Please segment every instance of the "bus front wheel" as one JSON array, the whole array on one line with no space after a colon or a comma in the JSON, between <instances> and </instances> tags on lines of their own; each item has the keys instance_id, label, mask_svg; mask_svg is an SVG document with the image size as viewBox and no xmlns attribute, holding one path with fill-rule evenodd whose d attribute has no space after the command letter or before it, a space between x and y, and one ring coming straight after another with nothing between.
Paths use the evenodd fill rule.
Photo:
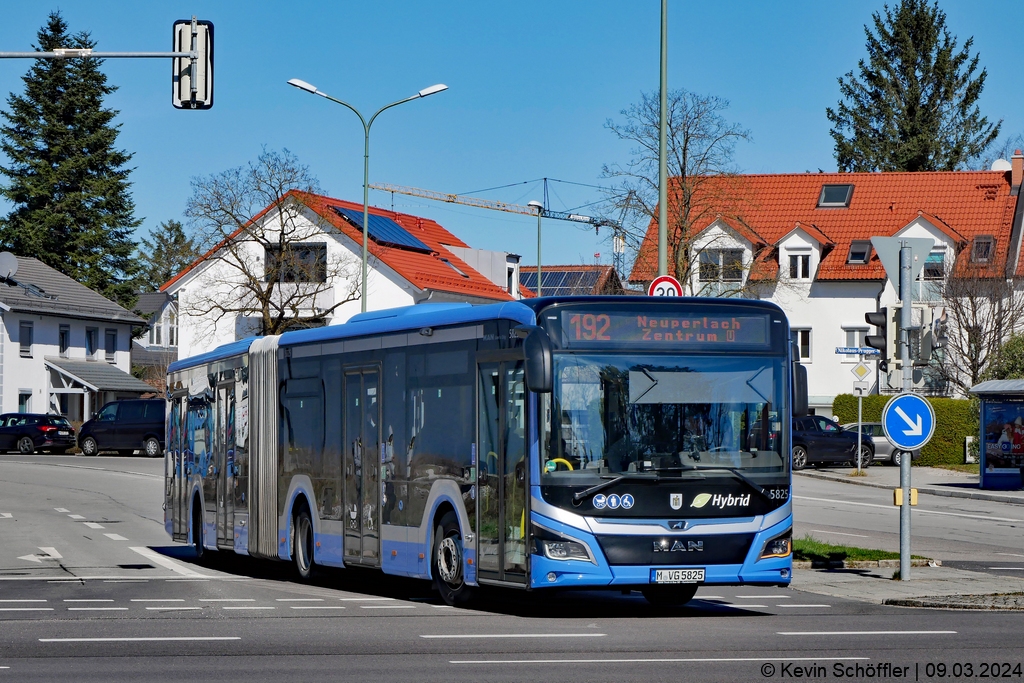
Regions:
<instances>
[{"instance_id":1,"label":"bus front wheel","mask_svg":"<svg viewBox=\"0 0 1024 683\"><path fill-rule=\"evenodd\" d=\"M659 586L652 586L642 589L641 591L646 600L653 605L681 606L687 603L696 595L698 584L679 584L670 586L665 585Z\"/></svg>"},{"instance_id":2,"label":"bus front wheel","mask_svg":"<svg viewBox=\"0 0 1024 683\"><path fill-rule=\"evenodd\" d=\"M313 527L310 514L304 506L296 515L293 521L293 554L296 571L301 580L307 581L312 577L314 569L314 542Z\"/></svg>"},{"instance_id":3,"label":"bus front wheel","mask_svg":"<svg viewBox=\"0 0 1024 683\"><path fill-rule=\"evenodd\" d=\"M456 514L450 510L442 516L435 531L432 566L435 583L445 603L454 606L464 604L471 598L472 590L465 582L463 567L463 541Z\"/></svg>"}]
</instances>

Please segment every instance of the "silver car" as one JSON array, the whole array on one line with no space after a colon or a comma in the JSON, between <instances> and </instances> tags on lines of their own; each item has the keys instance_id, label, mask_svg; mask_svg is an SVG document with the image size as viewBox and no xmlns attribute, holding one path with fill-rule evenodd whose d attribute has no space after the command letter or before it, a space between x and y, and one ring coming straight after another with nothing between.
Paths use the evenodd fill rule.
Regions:
<instances>
[{"instance_id":1,"label":"silver car","mask_svg":"<svg viewBox=\"0 0 1024 683\"><path fill-rule=\"evenodd\" d=\"M904 451L894 448L885 437L881 422L865 422L863 423L851 423L842 425L844 429L853 431L860 427L862 434L871 439L874 445L875 461L883 461L899 467ZM920 450L914 450L912 454L912 461L920 458Z\"/></svg>"}]
</instances>

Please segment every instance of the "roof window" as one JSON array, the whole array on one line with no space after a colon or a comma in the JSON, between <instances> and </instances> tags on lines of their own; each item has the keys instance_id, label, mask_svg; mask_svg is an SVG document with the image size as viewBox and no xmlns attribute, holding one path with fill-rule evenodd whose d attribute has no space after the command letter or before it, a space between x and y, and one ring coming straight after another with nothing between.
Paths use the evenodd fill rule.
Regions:
<instances>
[{"instance_id":1,"label":"roof window","mask_svg":"<svg viewBox=\"0 0 1024 683\"><path fill-rule=\"evenodd\" d=\"M841 185L823 185L817 206L820 208L849 207L854 186L851 184L843 184Z\"/></svg>"},{"instance_id":2,"label":"roof window","mask_svg":"<svg viewBox=\"0 0 1024 683\"><path fill-rule=\"evenodd\" d=\"M452 263L446 258L439 258L442 262L461 276L468 279L470 276L464 272Z\"/></svg>"},{"instance_id":3,"label":"roof window","mask_svg":"<svg viewBox=\"0 0 1024 683\"><path fill-rule=\"evenodd\" d=\"M971 262L982 264L989 263L993 256L995 244L994 236L989 235L975 236L972 246L971 255Z\"/></svg>"},{"instance_id":4,"label":"roof window","mask_svg":"<svg viewBox=\"0 0 1024 683\"><path fill-rule=\"evenodd\" d=\"M864 264L868 263L871 253L871 245L870 241L864 240L854 240L851 245L847 260L847 264Z\"/></svg>"}]
</instances>

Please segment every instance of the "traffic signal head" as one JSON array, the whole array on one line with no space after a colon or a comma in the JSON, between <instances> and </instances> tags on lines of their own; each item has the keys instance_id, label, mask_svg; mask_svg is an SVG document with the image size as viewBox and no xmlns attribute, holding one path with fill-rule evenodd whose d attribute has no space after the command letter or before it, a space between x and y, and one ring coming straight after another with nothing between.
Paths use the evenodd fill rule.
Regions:
<instances>
[{"instance_id":1,"label":"traffic signal head","mask_svg":"<svg viewBox=\"0 0 1024 683\"><path fill-rule=\"evenodd\" d=\"M881 353L880 366L885 371L891 365L895 366L898 361L897 344L897 338L900 316L900 306L882 307L879 311L865 313L865 321L878 328L878 334L865 336L865 343L870 347L878 349Z\"/></svg>"},{"instance_id":2,"label":"traffic signal head","mask_svg":"<svg viewBox=\"0 0 1024 683\"><path fill-rule=\"evenodd\" d=\"M944 307L939 314L934 317L932 324L932 344L933 348L941 349L946 347L948 343L948 312Z\"/></svg>"}]
</instances>

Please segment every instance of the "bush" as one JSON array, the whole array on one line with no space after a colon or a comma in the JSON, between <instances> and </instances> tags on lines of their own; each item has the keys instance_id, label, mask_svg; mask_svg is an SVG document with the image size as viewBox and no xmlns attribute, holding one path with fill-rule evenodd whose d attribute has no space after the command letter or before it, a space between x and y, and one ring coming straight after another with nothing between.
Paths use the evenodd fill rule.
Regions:
<instances>
[{"instance_id":1,"label":"bush","mask_svg":"<svg viewBox=\"0 0 1024 683\"><path fill-rule=\"evenodd\" d=\"M962 464L964 460L963 446L965 437L978 435L979 423L977 402L969 400L926 397L935 412L936 426L931 440L923 447L920 459L913 461L915 465L927 466L951 464ZM833 414L844 424L857 421L857 397L850 394L840 394L833 402ZM877 422L881 420L882 410L891 397L882 395L864 396L862 422Z\"/></svg>"}]
</instances>

